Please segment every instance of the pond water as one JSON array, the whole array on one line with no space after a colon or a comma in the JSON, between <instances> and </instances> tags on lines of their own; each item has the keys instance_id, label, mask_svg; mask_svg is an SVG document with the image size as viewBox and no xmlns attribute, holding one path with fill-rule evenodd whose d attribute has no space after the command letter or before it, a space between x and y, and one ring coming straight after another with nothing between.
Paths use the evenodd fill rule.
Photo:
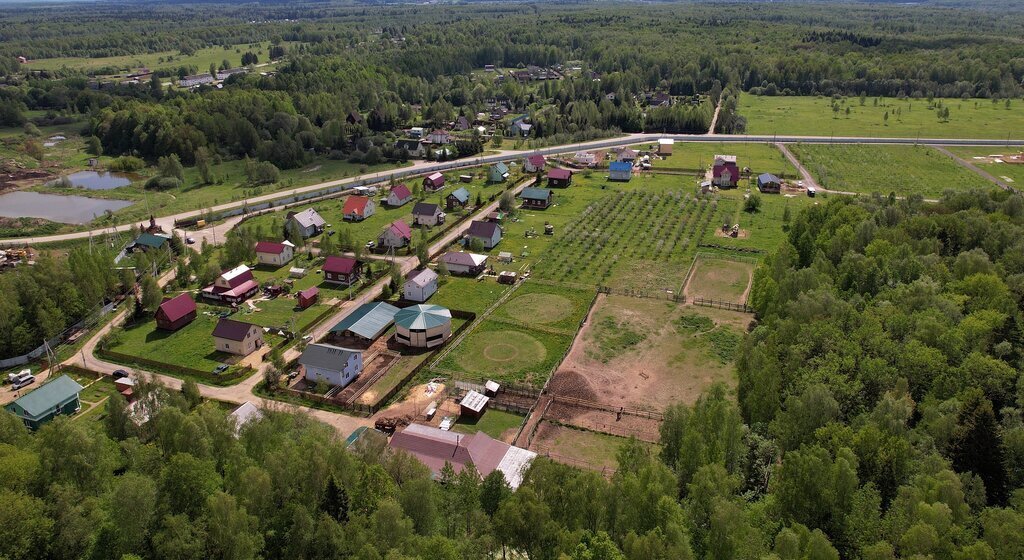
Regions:
<instances>
[{"instance_id":1,"label":"pond water","mask_svg":"<svg viewBox=\"0 0 1024 560\"><path fill-rule=\"evenodd\" d=\"M132 201L92 198L80 196L58 195L21 191L0 195L0 217L38 217L61 223L80 224L88 223L96 216L100 216L107 210L115 211L131 205Z\"/></svg>"},{"instance_id":2,"label":"pond water","mask_svg":"<svg viewBox=\"0 0 1024 560\"><path fill-rule=\"evenodd\" d=\"M80 171L66 176L56 182L66 179L72 186L93 190L107 190L130 185L133 179L133 176L121 173L96 171Z\"/></svg>"}]
</instances>

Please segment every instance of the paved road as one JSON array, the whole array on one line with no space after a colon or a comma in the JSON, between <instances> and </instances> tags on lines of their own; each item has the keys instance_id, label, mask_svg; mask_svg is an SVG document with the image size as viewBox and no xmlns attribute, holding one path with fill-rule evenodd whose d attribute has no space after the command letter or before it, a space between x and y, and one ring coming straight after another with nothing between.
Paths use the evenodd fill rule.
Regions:
<instances>
[{"instance_id":1,"label":"paved road","mask_svg":"<svg viewBox=\"0 0 1024 560\"><path fill-rule=\"evenodd\" d=\"M443 163L429 162L420 162L408 167L377 172L355 177L329 181L216 206L211 209L218 212L342 185L357 186L432 172L518 159L533 153L548 155L591 149L606 148L655 141L660 138L672 138L678 142L754 142L787 143L844 144L893 144L999 146L1024 144L1024 140L988 139L883 138L879 137L828 136L729 135L705 134L698 135L633 133L611 139L569 144L530 150L503 150L496 154ZM24 238L12 238L0 239L0 244L36 244L85 238L106 233L112 230L127 231L134 225L135 221L119 226L65 234ZM157 218L157 223L168 231L172 230L174 221L203 215L206 211L201 209Z\"/></svg>"}]
</instances>

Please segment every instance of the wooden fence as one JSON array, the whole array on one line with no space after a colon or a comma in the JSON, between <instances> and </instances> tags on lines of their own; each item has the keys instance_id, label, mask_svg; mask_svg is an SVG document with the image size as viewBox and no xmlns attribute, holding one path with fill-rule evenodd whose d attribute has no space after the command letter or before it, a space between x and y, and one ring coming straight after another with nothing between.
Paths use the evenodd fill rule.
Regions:
<instances>
[{"instance_id":1,"label":"wooden fence","mask_svg":"<svg viewBox=\"0 0 1024 560\"><path fill-rule=\"evenodd\" d=\"M235 368L225 375L216 375L211 372L189 368L136 356L119 353L114 351L97 348L95 354L105 360L130 366L135 366L145 368L150 368L156 372L198 378L205 383L222 386L227 384L227 382L248 377L253 374L255 370L248 366Z\"/></svg>"},{"instance_id":2,"label":"wooden fence","mask_svg":"<svg viewBox=\"0 0 1024 560\"><path fill-rule=\"evenodd\" d=\"M572 397L556 395L551 396L552 401L561 404L625 415L660 421L664 421L664 414L660 412L628 407L620 407L603 403Z\"/></svg>"},{"instance_id":3,"label":"wooden fence","mask_svg":"<svg viewBox=\"0 0 1024 560\"><path fill-rule=\"evenodd\" d=\"M693 305L748 313L753 313L756 311L747 305L733 302L695 297L690 301Z\"/></svg>"}]
</instances>

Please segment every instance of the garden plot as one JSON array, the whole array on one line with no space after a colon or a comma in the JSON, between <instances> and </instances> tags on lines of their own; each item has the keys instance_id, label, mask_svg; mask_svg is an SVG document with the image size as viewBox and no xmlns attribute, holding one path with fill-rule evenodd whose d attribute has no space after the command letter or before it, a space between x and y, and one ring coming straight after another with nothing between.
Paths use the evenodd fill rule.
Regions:
<instances>
[{"instance_id":1,"label":"garden plot","mask_svg":"<svg viewBox=\"0 0 1024 560\"><path fill-rule=\"evenodd\" d=\"M761 201L759 209L753 213L744 211L744 193L739 190L720 191L715 217L710 220L702 238L702 243L715 245L719 248L744 252L771 252L780 246L787 238L786 224L804 208L814 203L815 199L800 195L758 194ZM724 224L740 226L740 235L734 238L720 230Z\"/></svg>"},{"instance_id":2,"label":"garden plot","mask_svg":"<svg viewBox=\"0 0 1024 560\"><path fill-rule=\"evenodd\" d=\"M670 404L678 402L693 403L706 388L716 382L735 383L733 359L742 335L751 320L750 315L722 310L680 305L662 300L600 295L590 315L548 386L548 394L598 403L605 406L660 412ZM618 419L581 410L574 416L559 415L560 421L606 432L601 424L616 425L633 421L625 415ZM652 429L649 422L640 422L640 426L628 428L656 432L656 423Z\"/></svg>"},{"instance_id":3,"label":"garden plot","mask_svg":"<svg viewBox=\"0 0 1024 560\"><path fill-rule=\"evenodd\" d=\"M611 193L587 206L565 230L534 270L539 277L552 281L578 284L603 285L626 289L633 288L673 291L678 289L681 278L690 260L688 256L714 213L714 201L675 192L655 194L638 191Z\"/></svg>"},{"instance_id":4,"label":"garden plot","mask_svg":"<svg viewBox=\"0 0 1024 560\"><path fill-rule=\"evenodd\" d=\"M694 261L693 268L683 292L688 299L699 299L719 301L740 304L746 303L752 280L755 263L753 259L744 260L708 255L698 255Z\"/></svg>"}]
</instances>

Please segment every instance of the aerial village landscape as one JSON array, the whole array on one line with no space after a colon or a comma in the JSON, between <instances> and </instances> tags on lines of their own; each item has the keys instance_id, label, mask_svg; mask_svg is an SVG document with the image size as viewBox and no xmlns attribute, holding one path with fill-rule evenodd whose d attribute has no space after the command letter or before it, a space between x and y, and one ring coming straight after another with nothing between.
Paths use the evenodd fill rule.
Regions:
<instances>
[{"instance_id":1,"label":"aerial village landscape","mask_svg":"<svg viewBox=\"0 0 1024 560\"><path fill-rule=\"evenodd\" d=\"M71 34L27 31L38 18L54 26L76 6L20 5L1 17L0 99L0 429L1 513L15 538L0 544L0 558L217 558L840 559L1024 559L1024 196L1024 47L1000 42L1024 29L1024 12L965 1L914 6L857 3L845 17L828 9L839 4L596 4L258 5L250 15L239 5L94 5L97 19L73 23ZM735 30L725 44L750 58L703 51L701 28ZM635 27L647 53L612 54ZM144 41L126 40L126 22L157 32ZM755 31L758 25L793 35L772 45ZM530 27L567 32L569 40L523 35ZM992 26L976 38L962 18L976 18ZM499 11L510 27L498 31L487 11ZM195 31L182 22L207 17Z\"/></svg>"}]
</instances>

